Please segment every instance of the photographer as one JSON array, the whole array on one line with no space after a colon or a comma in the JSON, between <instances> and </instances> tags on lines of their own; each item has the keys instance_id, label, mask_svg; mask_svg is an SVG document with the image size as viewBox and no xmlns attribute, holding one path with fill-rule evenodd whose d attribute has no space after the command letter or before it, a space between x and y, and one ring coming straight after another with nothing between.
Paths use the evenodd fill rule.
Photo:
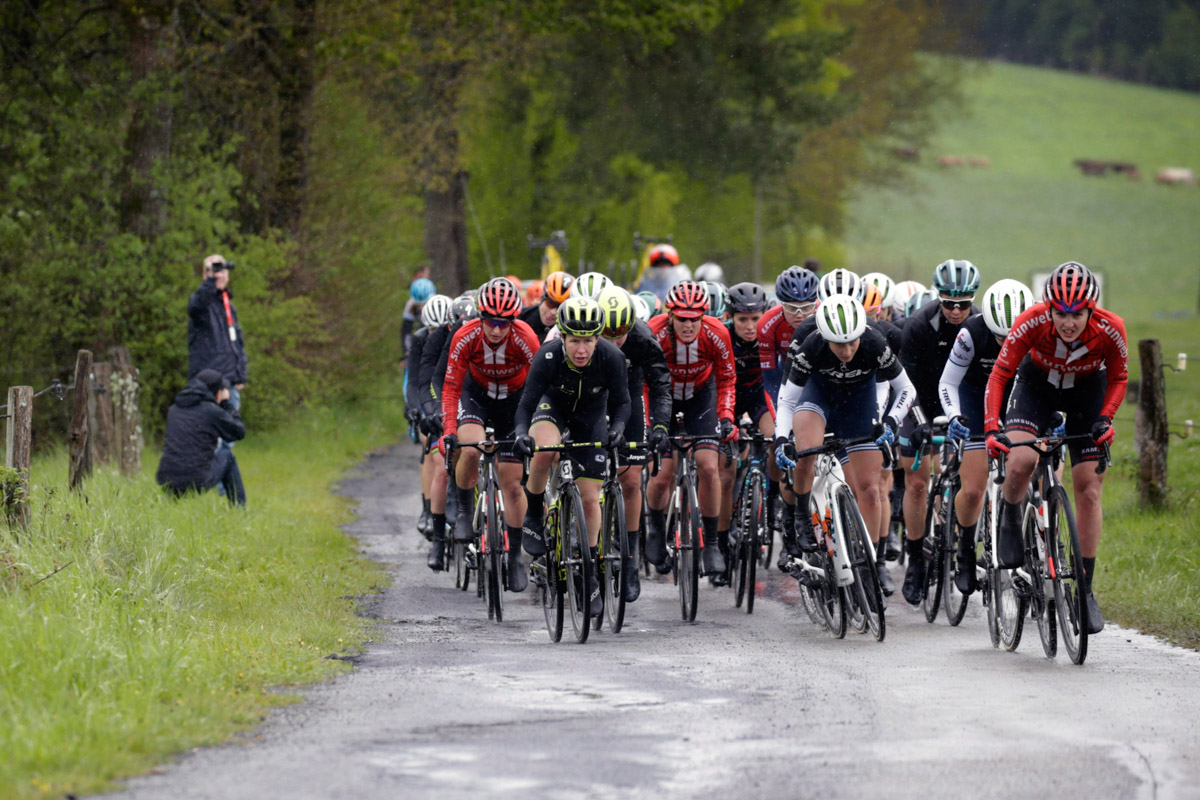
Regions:
<instances>
[{"instance_id":1,"label":"photographer","mask_svg":"<svg viewBox=\"0 0 1200 800\"><path fill-rule=\"evenodd\" d=\"M222 486L231 503L245 505L246 499L238 465L231 448L217 448L218 439L234 441L244 438L245 428L236 409L231 406L229 384L217 370L206 369L190 380L185 388L178 394L168 412L163 452L156 475L157 482L176 497L190 491L201 492L218 485Z\"/></svg>"},{"instance_id":2,"label":"photographer","mask_svg":"<svg viewBox=\"0 0 1200 800\"><path fill-rule=\"evenodd\" d=\"M188 304L188 344L189 356L188 379L195 378L202 370L213 369L220 373L231 385L230 401L234 409L241 409L240 394L247 380L247 361L243 334L229 288L230 276L235 264L216 253L204 259L203 284L190 296Z\"/></svg>"}]
</instances>

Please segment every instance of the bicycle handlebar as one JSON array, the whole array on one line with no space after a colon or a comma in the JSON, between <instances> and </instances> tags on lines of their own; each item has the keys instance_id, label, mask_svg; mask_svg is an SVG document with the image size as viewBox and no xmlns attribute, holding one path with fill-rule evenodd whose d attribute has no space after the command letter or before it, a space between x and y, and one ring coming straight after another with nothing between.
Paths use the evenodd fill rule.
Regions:
<instances>
[{"instance_id":1,"label":"bicycle handlebar","mask_svg":"<svg viewBox=\"0 0 1200 800\"><path fill-rule=\"evenodd\" d=\"M1093 440L1090 434L1075 434L1069 436L1059 437L1043 436L1028 440L1009 443L1010 450L1019 447L1027 447L1033 449L1039 453L1039 458L1054 454L1070 441ZM1103 444L1104 458L1099 461L1095 469L1097 474L1103 474L1112 463L1110 445ZM996 460L998 465L998 472L995 481L999 485L1005 480L1007 455L1002 455ZM1044 445L1050 445L1048 450Z\"/></svg>"}]
</instances>

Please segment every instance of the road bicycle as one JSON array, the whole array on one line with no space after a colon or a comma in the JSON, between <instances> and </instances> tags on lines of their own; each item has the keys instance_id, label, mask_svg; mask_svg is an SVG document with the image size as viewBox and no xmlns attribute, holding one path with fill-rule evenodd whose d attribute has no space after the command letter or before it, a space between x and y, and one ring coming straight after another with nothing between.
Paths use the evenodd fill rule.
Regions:
<instances>
[{"instance_id":1,"label":"road bicycle","mask_svg":"<svg viewBox=\"0 0 1200 800\"><path fill-rule=\"evenodd\" d=\"M1001 570L991 561L994 581L999 573L1011 572L1010 586L999 588L993 583L993 594L1002 610L1018 612L1023 618L1026 607L1037 623L1045 654L1049 659L1057 655L1057 642L1060 638L1073 664L1082 665L1088 654L1088 613L1083 562L1074 512L1066 490L1059 481L1057 472L1062 459L1062 449L1071 441L1093 441L1089 434L1058 436L1044 435L1036 439L1013 443L1011 447L1028 447L1038 452L1038 460L1027 496L1022 519L1024 565L1013 570ZM1001 620L1001 634L1006 623L1017 635L1007 650L1015 650L1020 640L1020 624L1010 618ZM1097 473L1103 473L1111 463L1111 451L1105 445L1103 457L1096 466ZM1002 484L1005 476L1006 459L1002 457L998 462L995 481ZM1002 598L1004 589L1015 598L1015 602Z\"/></svg>"},{"instance_id":2,"label":"road bicycle","mask_svg":"<svg viewBox=\"0 0 1200 800\"><path fill-rule=\"evenodd\" d=\"M885 606L876 568L876 554L852 491L846 481L838 455L845 448L875 440L873 436L840 440L827 433L824 444L788 455L795 461L811 456L816 457L813 486L810 492L810 511L814 535L818 538L817 550L789 560L789 571L800 583L802 599L810 615L835 638L844 638L848 623L858 633L870 632L877 641L883 641L886 635ZM885 462L890 457L884 448Z\"/></svg>"},{"instance_id":3,"label":"road bicycle","mask_svg":"<svg viewBox=\"0 0 1200 800\"><path fill-rule=\"evenodd\" d=\"M618 448L607 448L607 461L605 477L601 490L602 523L598 543L597 576L600 583L604 608L603 618L607 619L611 631L616 634L622 629L626 607L625 593L626 583L623 567L626 558L630 557L626 532L624 496L618 477L619 473ZM629 443L625 447L629 449L645 445L641 443ZM596 628L600 629L602 618L596 618Z\"/></svg>"},{"instance_id":4,"label":"road bicycle","mask_svg":"<svg viewBox=\"0 0 1200 800\"><path fill-rule=\"evenodd\" d=\"M483 598L487 607L489 620L503 621L503 593L507 587L507 564L509 558L518 558L519 554L510 554L507 529L504 523L504 501L497 470L499 448L512 445L515 440L493 440L494 430L488 427L485 431L486 440L478 442L458 442L457 448L471 447L481 452L474 510L472 517L473 538L469 541L456 543L454 550L456 573L461 579L460 588L465 591L469 583L469 570L478 572L477 594ZM447 457L447 470L451 469L451 459Z\"/></svg>"},{"instance_id":5,"label":"road bicycle","mask_svg":"<svg viewBox=\"0 0 1200 800\"><path fill-rule=\"evenodd\" d=\"M546 511L544 518L546 553L533 561L530 569L543 609L548 632L552 641L560 642L564 625L564 607L569 608L573 631L577 642L584 643L588 640L591 624L587 591L593 568L588 544L582 500L574 478L575 463L569 458L561 458L545 490ZM533 452L553 452L564 453L583 448L604 447L603 443L564 443L556 445L537 446ZM525 463L525 479L528 479L528 459Z\"/></svg>"},{"instance_id":6,"label":"road bicycle","mask_svg":"<svg viewBox=\"0 0 1200 800\"><path fill-rule=\"evenodd\" d=\"M695 620L698 604L698 585L701 553L705 545L699 507L694 450L701 441L713 441L713 436L676 435L669 438L676 463L675 482L667 505L666 540L668 559L675 582L679 589L681 616L684 621L691 622ZM658 474L661 456L655 452L652 474ZM677 428L683 427L683 413L676 415Z\"/></svg>"},{"instance_id":7,"label":"road bicycle","mask_svg":"<svg viewBox=\"0 0 1200 800\"><path fill-rule=\"evenodd\" d=\"M766 468L767 440L754 425L743 424L740 442L749 444L749 451L746 458L742 460L734 483L733 526L730 532L728 568L734 590L734 607L742 607L744 599L746 613L753 613L756 591L756 572L760 562L766 567L769 563L769 549L764 556L765 542L772 538L768 508L770 481Z\"/></svg>"}]
</instances>

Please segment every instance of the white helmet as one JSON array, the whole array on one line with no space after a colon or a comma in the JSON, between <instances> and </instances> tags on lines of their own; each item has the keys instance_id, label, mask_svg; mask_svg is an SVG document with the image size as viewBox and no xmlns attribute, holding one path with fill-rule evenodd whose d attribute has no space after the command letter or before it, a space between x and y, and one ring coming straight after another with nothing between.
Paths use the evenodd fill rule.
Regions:
<instances>
[{"instance_id":1,"label":"white helmet","mask_svg":"<svg viewBox=\"0 0 1200 800\"><path fill-rule=\"evenodd\" d=\"M861 299L863 287L861 279L855 272L842 268L833 270L822 277L818 286L818 300L823 301L835 295L846 295Z\"/></svg>"},{"instance_id":2,"label":"white helmet","mask_svg":"<svg viewBox=\"0 0 1200 800\"><path fill-rule=\"evenodd\" d=\"M1021 282L1013 279L1003 279L990 286L983 297L983 315L987 326L996 336L1006 337L1015 319L1033 304L1033 296L1031 290Z\"/></svg>"},{"instance_id":3,"label":"white helmet","mask_svg":"<svg viewBox=\"0 0 1200 800\"><path fill-rule=\"evenodd\" d=\"M598 298L602 291L612 283L607 276L597 272L589 272L581 275L575 280L570 289L569 293L571 297L583 296L594 300Z\"/></svg>"},{"instance_id":4,"label":"white helmet","mask_svg":"<svg viewBox=\"0 0 1200 800\"><path fill-rule=\"evenodd\" d=\"M917 281L907 280L898 283L895 285L892 297L892 308L899 313L903 314L907 303L910 297L920 292L925 291L925 287Z\"/></svg>"},{"instance_id":5,"label":"white helmet","mask_svg":"<svg viewBox=\"0 0 1200 800\"><path fill-rule=\"evenodd\" d=\"M645 299L635 294L631 294L630 297L633 304L636 319L642 322L646 322L650 319L651 313L651 309Z\"/></svg>"},{"instance_id":6,"label":"white helmet","mask_svg":"<svg viewBox=\"0 0 1200 800\"><path fill-rule=\"evenodd\" d=\"M837 294L832 295L819 306L816 312L817 326L825 341L843 343L855 341L861 337L867 326L867 316L861 301L851 295Z\"/></svg>"},{"instance_id":7,"label":"white helmet","mask_svg":"<svg viewBox=\"0 0 1200 800\"><path fill-rule=\"evenodd\" d=\"M891 307L892 298L895 292L895 284L893 280L885 274L880 272L873 272L862 276L862 280L865 292L866 286L873 285L879 289L881 297L881 303L882 307L887 308Z\"/></svg>"},{"instance_id":8,"label":"white helmet","mask_svg":"<svg viewBox=\"0 0 1200 800\"><path fill-rule=\"evenodd\" d=\"M435 294L425 301L421 313L421 321L426 327L435 328L447 323L451 318L453 299L445 295Z\"/></svg>"},{"instance_id":9,"label":"white helmet","mask_svg":"<svg viewBox=\"0 0 1200 800\"><path fill-rule=\"evenodd\" d=\"M722 267L718 264L714 262L706 262L697 267L693 273L693 279L697 281L710 281L724 285L725 281L725 275Z\"/></svg>"}]
</instances>

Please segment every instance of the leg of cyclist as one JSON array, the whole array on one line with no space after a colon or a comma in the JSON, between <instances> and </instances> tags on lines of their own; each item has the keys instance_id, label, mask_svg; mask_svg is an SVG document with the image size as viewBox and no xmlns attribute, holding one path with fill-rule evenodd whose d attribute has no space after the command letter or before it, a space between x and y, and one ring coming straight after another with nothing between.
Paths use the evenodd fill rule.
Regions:
<instances>
[{"instance_id":1,"label":"leg of cyclist","mask_svg":"<svg viewBox=\"0 0 1200 800\"><path fill-rule=\"evenodd\" d=\"M886 534L886 524L880 510L888 508L880 488L883 460L882 454L876 446L868 450L855 450L849 453L848 462L845 467L846 478L852 490L872 543L877 544L882 536ZM894 583L887 569L885 560L881 558L876 561L876 569L883 593L890 596L894 591Z\"/></svg>"},{"instance_id":2,"label":"leg of cyclist","mask_svg":"<svg viewBox=\"0 0 1200 800\"><path fill-rule=\"evenodd\" d=\"M717 576L715 580L716 585L724 585L726 566L718 545L718 513L720 505L720 481L718 473L718 451L714 449L702 449L698 447L693 451L696 464L697 491L704 534L704 544L702 555L704 570L706 574Z\"/></svg>"},{"instance_id":3,"label":"leg of cyclist","mask_svg":"<svg viewBox=\"0 0 1200 800\"><path fill-rule=\"evenodd\" d=\"M647 505L649 509L647 522L646 559L658 567L665 565L667 557L666 544L666 508L675 479L675 467L673 455L664 454L658 475L650 477L647 487Z\"/></svg>"},{"instance_id":4,"label":"leg of cyclist","mask_svg":"<svg viewBox=\"0 0 1200 800\"><path fill-rule=\"evenodd\" d=\"M625 524L628 538L627 555L623 568L625 573L626 589L625 598L626 602L634 602L640 595L640 579L636 556L638 540L638 532L642 507L642 477L643 467L631 465L620 468L618 475L624 497L625 511Z\"/></svg>"},{"instance_id":5,"label":"leg of cyclist","mask_svg":"<svg viewBox=\"0 0 1200 800\"><path fill-rule=\"evenodd\" d=\"M588 589L586 595L589 599L589 614L594 616L603 613L603 605L597 572L599 535L602 522L602 514L599 502L602 479L590 477L581 477L576 480L576 485L579 490L584 510L585 524L592 565Z\"/></svg>"},{"instance_id":6,"label":"leg of cyclist","mask_svg":"<svg viewBox=\"0 0 1200 800\"><path fill-rule=\"evenodd\" d=\"M981 448L965 450L959 469L961 486L956 496L955 511L961 529L955 583L960 592L970 595L977 587L976 568L976 547L975 540L977 525L982 508L988 475L987 452Z\"/></svg>"},{"instance_id":7,"label":"leg of cyclist","mask_svg":"<svg viewBox=\"0 0 1200 800\"><path fill-rule=\"evenodd\" d=\"M912 469L915 459L915 450L905 456L903 446L900 461L903 468L905 487L903 506L906 530L905 546L908 554L908 566L902 591L906 601L913 605L920 605L926 580L924 559L922 551L925 534L925 520L928 491L928 482L932 461L930 455L922 458L916 470Z\"/></svg>"},{"instance_id":8,"label":"leg of cyclist","mask_svg":"<svg viewBox=\"0 0 1200 800\"><path fill-rule=\"evenodd\" d=\"M530 460L529 473L524 490L524 498L526 506L522 523L522 537L524 550L535 558L543 555L546 551L543 527L544 511L544 493L556 456L554 452L539 452L534 454ZM553 446L561 443L561 434L557 426L551 421L536 421L531 425L529 432L537 446Z\"/></svg>"},{"instance_id":9,"label":"leg of cyclist","mask_svg":"<svg viewBox=\"0 0 1200 800\"><path fill-rule=\"evenodd\" d=\"M431 521L431 490L434 471L434 463L431 457L432 453L425 453L422 458L420 471L422 496L422 511L418 523L418 529L424 533L430 531ZM420 434L419 441L423 451L429 438L424 434Z\"/></svg>"},{"instance_id":10,"label":"leg of cyclist","mask_svg":"<svg viewBox=\"0 0 1200 800\"><path fill-rule=\"evenodd\" d=\"M817 550L819 546L814 534L810 510L810 498L815 472L815 457L810 456L799 460L793 470L793 489L796 499L794 522L795 534L791 543L793 556L798 557L804 553ZM826 426L825 418L815 410L802 409L795 413L793 427L796 450L802 450L818 446L824 441ZM802 583L812 578L805 570L793 573Z\"/></svg>"},{"instance_id":11,"label":"leg of cyclist","mask_svg":"<svg viewBox=\"0 0 1200 800\"><path fill-rule=\"evenodd\" d=\"M1095 473L1096 460L1081 460L1077 462L1073 459L1071 474L1074 491L1075 511L1080 541L1081 554L1085 571L1083 587L1087 595L1089 618L1089 633L1097 633L1103 630L1105 623L1092 590L1092 585L1103 517L1101 504L1104 475ZM1099 448L1095 448L1097 460L1103 457Z\"/></svg>"},{"instance_id":12,"label":"leg of cyclist","mask_svg":"<svg viewBox=\"0 0 1200 800\"><path fill-rule=\"evenodd\" d=\"M996 553L998 563L1001 568L1013 568L1021 566L1024 561L1024 547L1021 526L1025 499L1038 459L1037 455L1031 448L1014 448L1006 458L1006 476L1002 487ZM1037 438L1031 431L1010 428L1007 432L1008 438L1013 444Z\"/></svg>"},{"instance_id":13,"label":"leg of cyclist","mask_svg":"<svg viewBox=\"0 0 1200 800\"><path fill-rule=\"evenodd\" d=\"M433 473L431 477L430 492L431 523L432 541L427 559L428 568L438 572L445 568L444 544L446 521L446 494L449 478L444 467L444 460L439 449L433 449L426 457L433 465Z\"/></svg>"},{"instance_id":14,"label":"leg of cyclist","mask_svg":"<svg viewBox=\"0 0 1200 800\"><path fill-rule=\"evenodd\" d=\"M716 531L718 549L728 565L729 537L732 517L734 484L738 462L735 443L723 443L718 454L718 477L720 489L720 501ZM728 575L722 575L723 582L728 583Z\"/></svg>"},{"instance_id":15,"label":"leg of cyclist","mask_svg":"<svg viewBox=\"0 0 1200 800\"><path fill-rule=\"evenodd\" d=\"M526 500L521 483L523 469L521 464L502 460L497 469L499 482L504 498L504 520L506 524L509 550L508 565L508 587L510 591L521 592L527 587L528 574L520 558L522 546L522 522L526 509Z\"/></svg>"},{"instance_id":16,"label":"leg of cyclist","mask_svg":"<svg viewBox=\"0 0 1200 800\"><path fill-rule=\"evenodd\" d=\"M463 447L456 450L455 475L455 482L458 501L457 517L454 532L454 540L460 542L469 542L473 537L474 492L478 479L479 451L474 448ZM483 425L477 422L464 420L459 426L457 435L460 442L467 443L483 441L485 437L485 431Z\"/></svg>"}]
</instances>

